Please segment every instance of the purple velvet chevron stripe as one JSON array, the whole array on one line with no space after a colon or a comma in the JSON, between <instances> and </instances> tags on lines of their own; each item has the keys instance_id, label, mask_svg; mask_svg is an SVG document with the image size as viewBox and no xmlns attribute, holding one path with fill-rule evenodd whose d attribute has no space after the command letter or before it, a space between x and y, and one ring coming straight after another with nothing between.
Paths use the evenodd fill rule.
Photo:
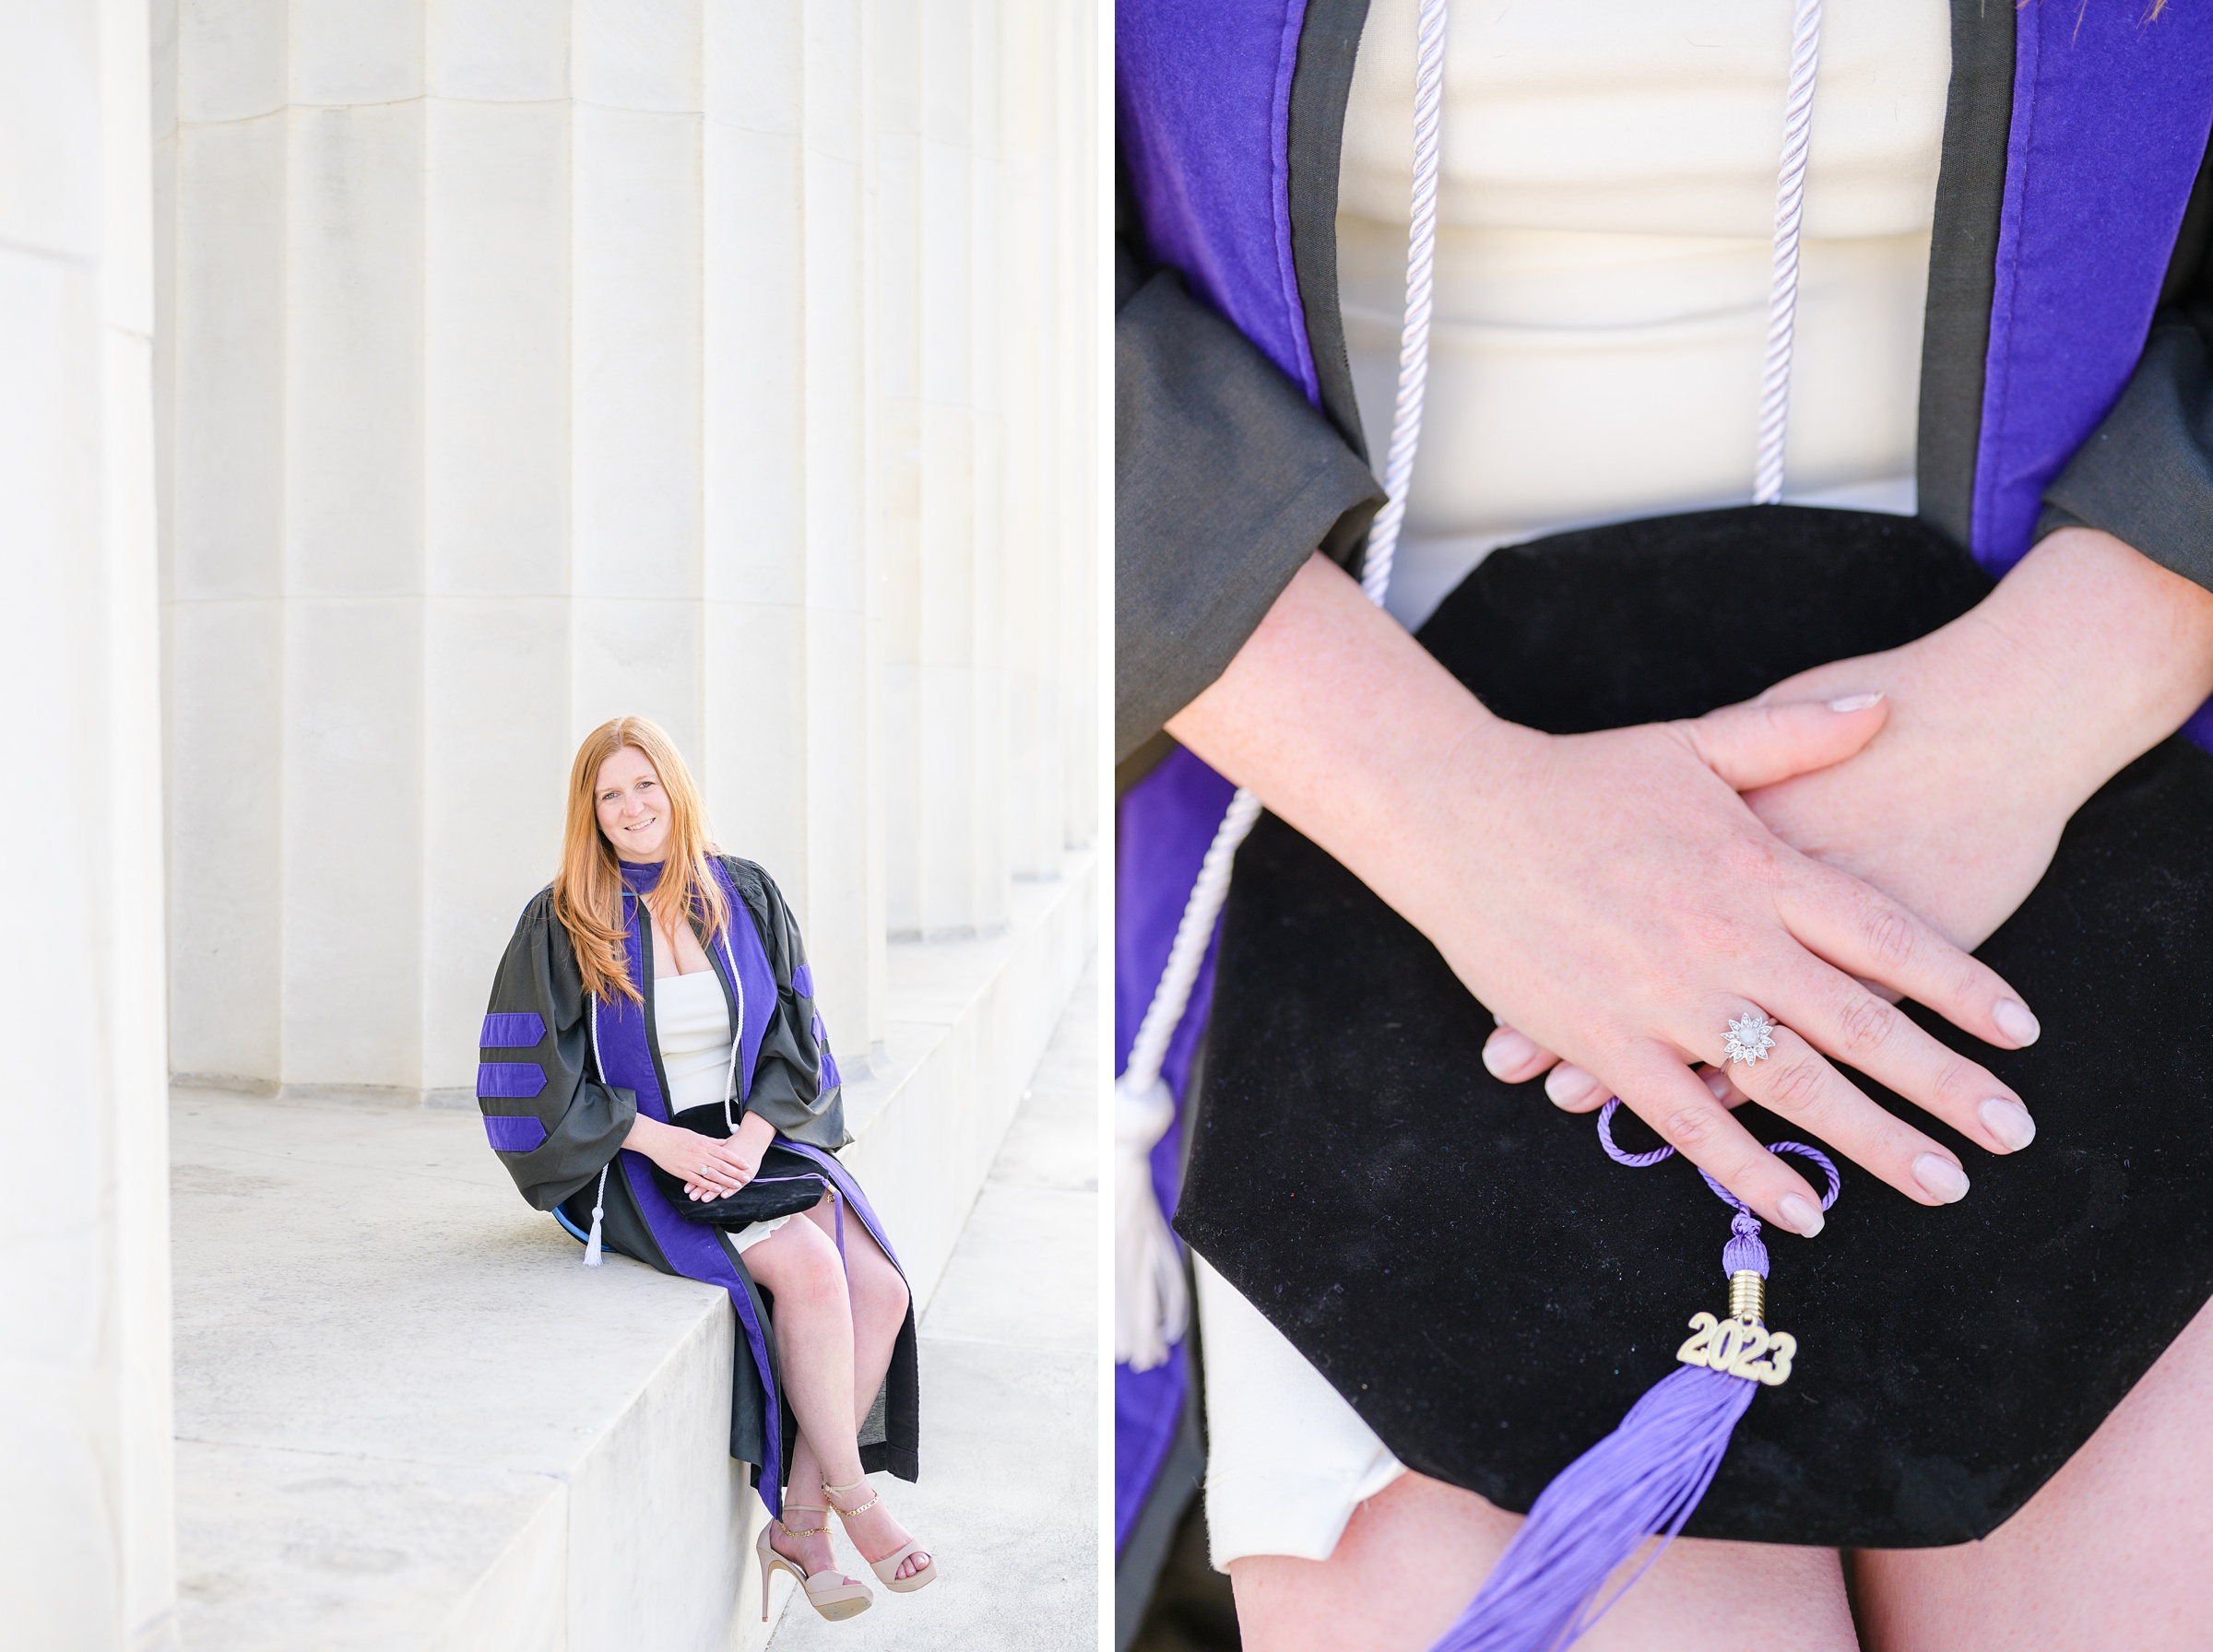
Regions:
<instances>
[{"instance_id":1,"label":"purple velvet chevron stripe","mask_svg":"<svg viewBox=\"0 0 2213 1652\"><path fill-rule=\"evenodd\" d=\"M495 1012L487 1014L484 1019L479 1044L484 1048L532 1048L543 1040L545 1023L536 1012Z\"/></svg>"},{"instance_id":2,"label":"purple velvet chevron stripe","mask_svg":"<svg viewBox=\"0 0 2213 1652\"><path fill-rule=\"evenodd\" d=\"M484 1124L491 1145L495 1150L505 1152L525 1152L534 1150L547 1140L547 1131L541 1121L534 1115L485 1115Z\"/></svg>"},{"instance_id":3,"label":"purple velvet chevron stripe","mask_svg":"<svg viewBox=\"0 0 2213 1652\"><path fill-rule=\"evenodd\" d=\"M1128 167L1152 255L1183 272L1190 289L1225 315L1319 406L1320 390L1293 263L1288 183L1288 124L1291 89L1307 0L1121 0L1116 8L1118 141Z\"/></svg>"},{"instance_id":4,"label":"purple velvet chevron stripe","mask_svg":"<svg viewBox=\"0 0 2213 1652\"><path fill-rule=\"evenodd\" d=\"M1179 748L1118 801L1116 835L1116 1071L1121 1072L1166 959L1191 885L1233 791L1231 785L1189 752ZM1173 1443L1189 1385L1186 1350L1177 1345L1166 1364L1141 1374L1120 1364L1115 1370L1116 1540L1118 1550L1130 1532ZM1211 1003L1216 944L1211 940L1183 1019L1168 1044L1162 1072L1180 1110L1193 1058ZM1176 1208L1180 1117L1152 1151L1151 1173L1164 1211Z\"/></svg>"},{"instance_id":5,"label":"purple velvet chevron stripe","mask_svg":"<svg viewBox=\"0 0 2213 1652\"><path fill-rule=\"evenodd\" d=\"M811 964L801 963L792 975L792 989L797 996L811 998L814 996L814 985Z\"/></svg>"},{"instance_id":6,"label":"purple velvet chevron stripe","mask_svg":"<svg viewBox=\"0 0 2213 1652\"><path fill-rule=\"evenodd\" d=\"M536 1097L544 1090L547 1080L542 1066L535 1062L496 1062L479 1064L476 1095L481 1099L527 1099Z\"/></svg>"},{"instance_id":7,"label":"purple velvet chevron stripe","mask_svg":"<svg viewBox=\"0 0 2213 1652\"><path fill-rule=\"evenodd\" d=\"M720 859L710 859L710 866L722 889L731 917L722 937L724 961L742 987L742 1022L740 1027L740 1100L750 1094L751 1084L766 1029L777 1008L778 989L765 950L750 911Z\"/></svg>"},{"instance_id":8,"label":"purple velvet chevron stripe","mask_svg":"<svg viewBox=\"0 0 2213 1652\"><path fill-rule=\"evenodd\" d=\"M825 1044L821 1046L821 1063L822 1083L825 1090L842 1085L842 1074L832 1052Z\"/></svg>"},{"instance_id":9,"label":"purple velvet chevron stripe","mask_svg":"<svg viewBox=\"0 0 2213 1652\"><path fill-rule=\"evenodd\" d=\"M764 1390L764 1440L760 1493L772 1516L780 1516L782 1504L781 1410L764 1331L754 1313L752 1300L715 1229L687 1221L670 1206L651 1174L645 1156L625 1148L619 1154L622 1174L664 1257L681 1276L723 1287L730 1297ZM667 1107L657 1081L644 1007L619 997L596 1003L596 1034L602 1081L634 1091L638 1110L658 1122L668 1122ZM633 983L644 982L647 969L635 895L626 894L627 962ZM740 930L737 916L747 911L725 881L735 908L730 931ZM756 994L748 981L748 1024ZM740 962L747 956L741 943L736 954ZM775 996L772 977L765 996Z\"/></svg>"},{"instance_id":10,"label":"purple velvet chevron stripe","mask_svg":"<svg viewBox=\"0 0 2213 1652\"><path fill-rule=\"evenodd\" d=\"M2030 0L2017 10L2016 73L1972 513L1973 554L1994 575L2003 575L2028 551L2043 490L2114 404L2136 363L2213 117L2213 7L2169 3L2155 19L2131 0L2094 0L2087 6Z\"/></svg>"}]
</instances>

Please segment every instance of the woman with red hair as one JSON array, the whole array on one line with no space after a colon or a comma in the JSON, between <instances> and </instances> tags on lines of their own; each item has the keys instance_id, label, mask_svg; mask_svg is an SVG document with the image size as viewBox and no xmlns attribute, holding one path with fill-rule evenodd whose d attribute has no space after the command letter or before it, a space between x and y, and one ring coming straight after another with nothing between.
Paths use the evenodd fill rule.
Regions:
<instances>
[{"instance_id":1,"label":"woman with red hair","mask_svg":"<svg viewBox=\"0 0 2213 1652\"><path fill-rule=\"evenodd\" d=\"M765 1618L769 1575L788 1570L824 1618L849 1618L871 1605L870 1589L834 1569L826 1516L834 1511L885 1588L908 1593L936 1579L934 1563L864 1482L871 1469L916 1479L917 1382L912 1300L882 1224L834 1151L847 1143L840 1086L796 919L765 870L711 845L696 785L669 737L646 718L619 717L591 732L573 762L561 871L526 909L497 974L484 1027L478 1091L491 1144L527 1198L586 1243L587 1265L607 1246L660 1270L719 1285L729 1292L742 1332L734 1379L730 1454L751 1464L772 1522L758 1540Z\"/></svg>"}]
</instances>

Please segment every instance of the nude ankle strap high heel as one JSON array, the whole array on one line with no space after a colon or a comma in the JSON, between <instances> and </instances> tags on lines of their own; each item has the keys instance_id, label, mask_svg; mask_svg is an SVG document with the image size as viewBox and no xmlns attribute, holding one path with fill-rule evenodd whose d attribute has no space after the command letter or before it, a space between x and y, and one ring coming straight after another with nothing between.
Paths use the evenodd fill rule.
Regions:
<instances>
[{"instance_id":1,"label":"nude ankle strap high heel","mask_svg":"<svg viewBox=\"0 0 2213 1652\"><path fill-rule=\"evenodd\" d=\"M939 1573L933 1558L926 1561L914 1573L903 1578L897 1575L898 1568L912 1556L929 1553L925 1544L910 1540L904 1547L882 1559L867 1562L882 1586L892 1592L905 1593L920 1589L937 1579ZM849 1520L875 1506L881 1498L872 1493L867 1501L850 1509L839 1506L834 1499L845 1494L867 1489L865 1479L841 1487L825 1483L822 1491L831 1503L830 1510L848 1523L847 1537L851 1538Z\"/></svg>"},{"instance_id":2,"label":"nude ankle strap high heel","mask_svg":"<svg viewBox=\"0 0 2213 1652\"><path fill-rule=\"evenodd\" d=\"M825 1620L837 1621L850 1618L870 1608L873 1596L865 1584L846 1577L832 1566L809 1575L799 1565L775 1550L770 1540L773 1527L782 1522L773 1520L760 1531L755 1547L762 1569L762 1619L768 1620L770 1579L778 1569L792 1575L811 1605ZM826 1534L828 1526L796 1529L785 1525L787 1536ZM808 1505L785 1505L787 1512ZM830 1512L826 1507L808 1512Z\"/></svg>"}]
</instances>

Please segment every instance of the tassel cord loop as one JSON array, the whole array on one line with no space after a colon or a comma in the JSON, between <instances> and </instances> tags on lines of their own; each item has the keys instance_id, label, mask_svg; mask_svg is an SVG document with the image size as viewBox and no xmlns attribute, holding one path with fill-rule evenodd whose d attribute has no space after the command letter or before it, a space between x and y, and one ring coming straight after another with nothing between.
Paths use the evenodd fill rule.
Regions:
<instances>
[{"instance_id":1,"label":"tassel cord loop","mask_svg":"<svg viewBox=\"0 0 2213 1652\"><path fill-rule=\"evenodd\" d=\"M1602 1148L1615 1162L1635 1169L1653 1166L1675 1155L1677 1150L1670 1144L1647 1152L1631 1153L1620 1148L1614 1139L1611 1126L1614 1114L1622 1104L1618 1097L1612 1097L1601 1108L1597 1127ZM1781 1140L1768 1145L1770 1153L1801 1155L1817 1165L1824 1173L1828 1185L1819 1208L1825 1212L1834 1205L1840 1192L1840 1174L1828 1155L1811 1145L1793 1140ZM1740 1218L1751 1217L1745 1202L1701 1168L1699 1174L1715 1195L1738 1211Z\"/></svg>"}]
</instances>

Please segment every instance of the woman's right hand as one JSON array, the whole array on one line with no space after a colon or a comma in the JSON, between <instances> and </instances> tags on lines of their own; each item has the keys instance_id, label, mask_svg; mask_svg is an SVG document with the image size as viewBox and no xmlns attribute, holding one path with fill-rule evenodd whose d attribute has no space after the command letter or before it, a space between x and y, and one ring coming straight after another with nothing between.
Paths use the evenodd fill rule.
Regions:
<instances>
[{"instance_id":1,"label":"woman's right hand","mask_svg":"<svg viewBox=\"0 0 2213 1652\"><path fill-rule=\"evenodd\" d=\"M1840 1058L1974 1137L1980 1103L2014 1094L1985 1069L1951 1053L1861 983L1870 981L1918 1000L1986 1042L2015 1048L1996 1018L2013 994L2000 978L1886 896L1785 846L1734 793L1848 758L1882 726L1881 701L1731 707L1693 722L1554 738L1495 719L1334 566L1318 558L1300 572L1222 678L1169 725L1171 733L1343 863L1428 938L1476 997L1525 1034L1587 1071L1763 1217L1803 1234L1819 1231L1819 1201L1805 1179L1739 1125L1690 1066L1722 1060L1727 1022L1757 1008L1780 1024L1769 1059L1728 1068L1742 1091L1924 1205L1958 1197L1931 1159L1959 1171L1950 1150L1869 1100L1827 1059Z\"/></svg>"},{"instance_id":2,"label":"woman's right hand","mask_svg":"<svg viewBox=\"0 0 2213 1652\"><path fill-rule=\"evenodd\" d=\"M644 1153L659 1167L686 1184L687 1196L696 1203L733 1194L750 1181L755 1171L735 1139L721 1139L638 1115L623 1145Z\"/></svg>"}]
</instances>

